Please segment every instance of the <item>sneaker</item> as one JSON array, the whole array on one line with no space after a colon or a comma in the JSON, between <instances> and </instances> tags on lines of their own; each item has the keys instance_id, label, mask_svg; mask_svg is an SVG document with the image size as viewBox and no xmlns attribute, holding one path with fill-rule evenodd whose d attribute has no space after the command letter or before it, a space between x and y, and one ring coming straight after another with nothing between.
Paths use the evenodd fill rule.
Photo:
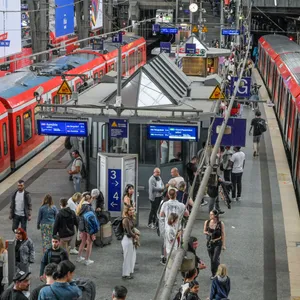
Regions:
<instances>
[{"instance_id":1,"label":"sneaker","mask_svg":"<svg viewBox=\"0 0 300 300\"><path fill-rule=\"evenodd\" d=\"M204 206L208 204L208 202L204 200L201 204L201 206Z\"/></svg>"},{"instance_id":2,"label":"sneaker","mask_svg":"<svg viewBox=\"0 0 300 300\"><path fill-rule=\"evenodd\" d=\"M218 211L219 216L220 214L224 214L226 212L219 210L221 211Z\"/></svg>"},{"instance_id":3,"label":"sneaker","mask_svg":"<svg viewBox=\"0 0 300 300\"><path fill-rule=\"evenodd\" d=\"M94 263L95 262L91 260L89 259L87 260L83 263L87 266Z\"/></svg>"},{"instance_id":4,"label":"sneaker","mask_svg":"<svg viewBox=\"0 0 300 300\"><path fill-rule=\"evenodd\" d=\"M77 248L74 248L70 250L70 254L73 255L77 255L79 252L75 249Z\"/></svg>"},{"instance_id":5,"label":"sneaker","mask_svg":"<svg viewBox=\"0 0 300 300\"><path fill-rule=\"evenodd\" d=\"M237 197L236 200L236 201L240 201L241 199L241 197Z\"/></svg>"},{"instance_id":6,"label":"sneaker","mask_svg":"<svg viewBox=\"0 0 300 300\"><path fill-rule=\"evenodd\" d=\"M148 224L147 227L151 229L153 229L154 224L152 223L150 224Z\"/></svg>"},{"instance_id":7,"label":"sneaker","mask_svg":"<svg viewBox=\"0 0 300 300\"><path fill-rule=\"evenodd\" d=\"M166 261L167 261L165 257L163 257L162 259L161 257L160 263L165 266L166 265Z\"/></svg>"},{"instance_id":8,"label":"sneaker","mask_svg":"<svg viewBox=\"0 0 300 300\"><path fill-rule=\"evenodd\" d=\"M156 224L152 224L152 225L151 229L156 230L158 228L154 225Z\"/></svg>"},{"instance_id":9,"label":"sneaker","mask_svg":"<svg viewBox=\"0 0 300 300\"><path fill-rule=\"evenodd\" d=\"M80 262L79 263L85 260L85 258L81 256L77 258L76 261L76 262Z\"/></svg>"}]
</instances>

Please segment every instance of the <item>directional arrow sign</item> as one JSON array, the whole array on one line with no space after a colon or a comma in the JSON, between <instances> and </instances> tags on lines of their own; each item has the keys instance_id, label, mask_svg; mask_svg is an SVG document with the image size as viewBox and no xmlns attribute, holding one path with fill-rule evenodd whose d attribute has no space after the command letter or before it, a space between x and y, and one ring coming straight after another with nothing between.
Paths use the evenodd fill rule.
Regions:
<instances>
[{"instance_id":1,"label":"directional arrow sign","mask_svg":"<svg viewBox=\"0 0 300 300\"><path fill-rule=\"evenodd\" d=\"M121 200L122 196L121 191L121 184L120 186L121 178L122 174L120 169L108 169L108 209L111 211L120 212L121 210Z\"/></svg>"},{"instance_id":2,"label":"directional arrow sign","mask_svg":"<svg viewBox=\"0 0 300 300\"><path fill-rule=\"evenodd\" d=\"M113 202L111 202L111 205L113 208L118 205L119 204L117 204Z\"/></svg>"},{"instance_id":3,"label":"directional arrow sign","mask_svg":"<svg viewBox=\"0 0 300 300\"><path fill-rule=\"evenodd\" d=\"M119 182L117 181L115 181L114 185L117 186L119 185Z\"/></svg>"}]
</instances>

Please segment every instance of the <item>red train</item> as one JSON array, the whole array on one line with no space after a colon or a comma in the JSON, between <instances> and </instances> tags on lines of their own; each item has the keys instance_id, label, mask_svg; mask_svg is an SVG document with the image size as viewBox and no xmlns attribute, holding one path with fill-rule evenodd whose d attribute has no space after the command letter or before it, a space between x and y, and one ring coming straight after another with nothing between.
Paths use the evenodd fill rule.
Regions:
<instances>
[{"instance_id":1,"label":"red train","mask_svg":"<svg viewBox=\"0 0 300 300\"><path fill-rule=\"evenodd\" d=\"M259 38L259 60L258 67L273 101L274 107L282 134L285 146L290 157L291 172L296 192L300 197L300 46L288 39L288 37L279 35L267 35Z\"/></svg>"},{"instance_id":2,"label":"red train","mask_svg":"<svg viewBox=\"0 0 300 300\"><path fill-rule=\"evenodd\" d=\"M68 96L61 96L57 95L57 91L62 82L61 76L54 76L59 73L72 74L86 74L88 79L94 79L94 84L98 83L105 74L112 70L117 70L117 51L115 46L109 39L104 42L104 55L98 51L94 51L90 48L77 50L71 54L61 57L49 62L35 66L43 72L53 76L54 77L39 76L27 70L10 74L10 75L0 78L0 181L11 172L27 161L34 155L50 143L54 138L36 135L35 115L37 102L33 93L39 89L44 91L41 96L42 103L61 104L68 100ZM134 73L137 69L146 63L146 42L143 37L129 36L123 36L122 57L122 70L123 76L129 76ZM80 92L83 82L79 77L66 77L72 90Z\"/></svg>"}]
</instances>

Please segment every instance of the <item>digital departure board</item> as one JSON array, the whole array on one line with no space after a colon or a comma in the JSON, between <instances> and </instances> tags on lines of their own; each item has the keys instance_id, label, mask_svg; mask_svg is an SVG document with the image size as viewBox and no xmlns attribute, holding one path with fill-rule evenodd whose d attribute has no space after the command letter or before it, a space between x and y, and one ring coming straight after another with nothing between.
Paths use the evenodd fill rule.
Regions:
<instances>
[{"instance_id":1,"label":"digital departure board","mask_svg":"<svg viewBox=\"0 0 300 300\"><path fill-rule=\"evenodd\" d=\"M194 126L174 125L152 125L152 124L147 126L147 129L148 139L153 140L169 140L194 141L198 141L198 126Z\"/></svg>"},{"instance_id":2,"label":"digital departure board","mask_svg":"<svg viewBox=\"0 0 300 300\"><path fill-rule=\"evenodd\" d=\"M178 28L168 27L161 27L160 29L160 33L163 34L177 34L178 32Z\"/></svg>"},{"instance_id":3,"label":"digital departure board","mask_svg":"<svg viewBox=\"0 0 300 300\"><path fill-rule=\"evenodd\" d=\"M88 136L88 121L86 120L63 120L43 119L38 119L37 122L38 130L38 134L41 135L64 136L73 136L84 137Z\"/></svg>"}]
</instances>

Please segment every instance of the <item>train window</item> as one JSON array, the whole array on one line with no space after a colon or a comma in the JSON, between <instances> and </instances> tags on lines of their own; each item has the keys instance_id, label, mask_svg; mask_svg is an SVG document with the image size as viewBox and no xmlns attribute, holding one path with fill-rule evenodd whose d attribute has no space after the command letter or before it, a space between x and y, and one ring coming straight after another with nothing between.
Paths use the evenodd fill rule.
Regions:
<instances>
[{"instance_id":1,"label":"train window","mask_svg":"<svg viewBox=\"0 0 300 300\"><path fill-rule=\"evenodd\" d=\"M99 74L100 80L103 76L103 70L100 70Z\"/></svg>"},{"instance_id":2,"label":"train window","mask_svg":"<svg viewBox=\"0 0 300 300\"><path fill-rule=\"evenodd\" d=\"M60 104L60 99L59 95L55 95L53 98L53 104Z\"/></svg>"},{"instance_id":3,"label":"train window","mask_svg":"<svg viewBox=\"0 0 300 300\"><path fill-rule=\"evenodd\" d=\"M131 53L129 55L129 70L135 66L135 52Z\"/></svg>"},{"instance_id":4,"label":"train window","mask_svg":"<svg viewBox=\"0 0 300 300\"><path fill-rule=\"evenodd\" d=\"M126 58L122 58L122 74L126 72L125 67L126 62Z\"/></svg>"},{"instance_id":5,"label":"train window","mask_svg":"<svg viewBox=\"0 0 300 300\"><path fill-rule=\"evenodd\" d=\"M98 79L99 77L98 73L94 73L94 79Z\"/></svg>"},{"instance_id":6,"label":"train window","mask_svg":"<svg viewBox=\"0 0 300 300\"><path fill-rule=\"evenodd\" d=\"M142 62L143 50L144 49L139 49L138 52L138 64L140 64Z\"/></svg>"},{"instance_id":7,"label":"train window","mask_svg":"<svg viewBox=\"0 0 300 300\"><path fill-rule=\"evenodd\" d=\"M80 86L81 86L81 82L77 82L76 85L76 90L77 92Z\"/></svg>"},{"instance_id":8,"label":"train window","mask_svg":"<svg viewBox=\"0 0 300 300\"><path fill-rule=\"evenodd\" d=\"M23 118L24 134L24 141L25 141L29 140L32 136L32 115L30 110L23 114Z\"/></svg>"},{"instance_id":9,"label":"train window","mask_svg":"<svg viewBox=\"0 0 300 300\"><path fill-rule=\"evenodd\" d=\"M21 117L19 116L17 116L16 121L17 138L17 145L20 146L22 142L22 138L21 125Z\"/></svg>"},{"instance_id":10,"label":"train window","mask_svg":"<svg viewBox=\"0 0 300 300\"><path fill-rule=\"evenodd\" d=\"M5 122L2 127L3 141L4 150L4 154L5 156L8 152L8 145L7 130L7 126Z\"/></svg>"}]
</instances>

